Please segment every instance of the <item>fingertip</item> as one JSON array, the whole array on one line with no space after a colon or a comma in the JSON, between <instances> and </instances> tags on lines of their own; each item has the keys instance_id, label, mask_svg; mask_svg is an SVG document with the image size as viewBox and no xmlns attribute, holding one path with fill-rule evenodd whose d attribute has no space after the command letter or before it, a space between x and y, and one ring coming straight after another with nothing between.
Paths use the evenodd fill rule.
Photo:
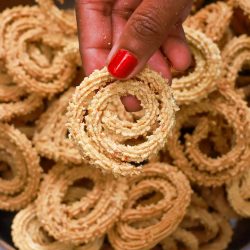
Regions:
<instances>
[{"instance_id":1,"label":"fingertip","mask_svg":"<svg viewBox=\"0 0 250 250\"><path fill-rule=\"evenodd\" d=\"M136 112L141 110L142 109L141 104L141 103L135 96L129 95L127 96L125 96L121 97L121 101L123 104L126 110L126 111L131 112Z\"/></svg>"},{"instance_id":2,"label":"fingertip","mask_svg":"<svg viewBox=\"0 0 250 250\"><path fill-rule=\"evenodd\" d=\"M167 58L164 57L162 53L159 50L155 52L153 56L149 59L148 64L150 68L156 71L161 74L164 78L168 80L168 84L171 80L171 73L170 68L168 64Z\"/></svg>"},{"instance_id":3,"label":"fingertip","mask_svg":"<svg viewBox=\"0 0 250 250\"><path fill-rule=\"evenodd\" d=\"M166 42L164 46L164 51L171 64L176 70L180 71L184 71L191 65L192 59L191 53L187 44L185 41L179 38L173 37L169 37Z\"/></svg>"}]
</instances>

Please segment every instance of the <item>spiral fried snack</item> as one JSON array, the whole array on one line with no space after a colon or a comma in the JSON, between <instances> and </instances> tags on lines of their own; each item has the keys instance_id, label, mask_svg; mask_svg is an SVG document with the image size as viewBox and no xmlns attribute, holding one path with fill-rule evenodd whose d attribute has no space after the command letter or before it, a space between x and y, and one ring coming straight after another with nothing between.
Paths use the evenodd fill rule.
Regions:
<instances>
[{"instance_id":1,"label":"spiral fried snack","mask_svg":"<svg viewBox=\"0 0 250 250\"><path fill-rule=\"evenodd\" d=\"M221 59L220 52L217 45L209 38L204 34L199 31L186 27L185 29L186 37L195 60L195 66L194 71L186 75L179 78L173 78L172 87L177 104L188 104L192 102L196 102L205 97L211 92L216 89L217 80L221 76L221 72L222 64Z\"/></svg>"},{"instance_id":2,"label":"spiral fried snack","mask_svg":"<svg viewBox=\"0 0 250 250\"><path fill-rule=\"evenodd\" d=\"M8 45L6 41L6 35L8 31L9 28L13 23L18 22L21 20L32 21L32 18L37 17L38 21L40 21L40 23L39 27L41 27L41 25L47 25L49 24L46 19L44 15L42 14L40 9L36 6L31 7L29 6L18 6L10 9L6 9L1 13L0 18L0 58L1 60L5 59L7 51L6 49L6 45ZM50 28L52 29L52 33L54 31L55 27L53 24L50 24ZM34 25L35 27L35 22Z\"/></svg>"},{"instance_id":3,"label":"spiral fried snack","mask_svg":"<svg viewBox=\"0 0 250 250\"><path fill-rule=\"evenodd\" d=\"M7 73L2 60L0 60L0 121L9 121L14 118L26 115L30 113L38 108L42 105L42 99L38 95L34 94L27 94L23 88L19 87L13 82L11 78Z\"/></svg>"},{"instance_id":4,"label":"spiral fried snack","mask_svg":"<svg viewBox=\"0 0 250 250\"><path fill-rule=\"evenodd\" d=\"M217 223L218 227L218 231L215 237L208 242L204 244L201 244L199 248L201 250L217 250L226 249L230 242L232 237L233 232L231 227L228 221L219 214L215 213L213 213L212 216L213 216L213 220Z\"/></svg>"},{"instance_id":5,"label":"spiral fried snack","mask_svg":"<svg viewBox=\"0 0 250 250\"><path fill-rule=\"evenodd\" d=\"M190 233L191 233L198 239L199 243L199 249L204 250L221 250L226 248L231 240L232 234L232 230L227 220L217 213L210 213L204 208L199 207L191 205L189 208L187 213L180 227L186 229Z\"/></svg>"},{"instance_id":6,"label":"spiral fried snack","mask_svg":"<svg viewBox=\"0 0 250 250\"><path fill-rule=\"evenodd\" d=\"M250 217L250 201L249 203L250 195L250 170L248 169L243 175L234 180L229 184L227 185L227 189L228 199L233 208L237 213L238 214L243 217Z\"/></svg>"},{"instance_id":7,"label":"spiral fried snack","mask_svg":"<svg viewBox=\"0 0 250 250\"><path fill-rule=\"evenodd\" d=\"M82 161L81 157L77 149L71 140L67 139L66 118L66 110L70 99L74 91L74 88L71 88L60 97L60 99L54 101L45 113L42 115L37 124L36 131L33 141L37 150L40 155L56 161L61 161L65 163L69 163L80 164Z\"/></svg>"},{"instance_id":8,"label":"spiral fried snack","mask_svg":"<svg viewBox=\"0 0 250 250\"><path fill-rule=\"evenodd\" d=\"M201 193L202 197L205 199L209 206L219 213L227 219L237 218L239 217L230 205L228 199L227 201L227 197L226 192L224 187L218 187L214 188L202 188Z\"/></svg>"},{"instance_id":9,"label":"spiral fried snack","mask_svg":"<svg viewBox=\"0 0 250 250\"><path fill-rule=\"evenodd\" d=\"M178 250L183 249L183 248L178 245L184 246L184 249L190 250L198 250L199 248L199 243L197 238L190 232L182 228L178 228L173 234L162 241L160 243L162 250Z\"/></svg>"},{"instance_id":10,"label":"spiral fried snack","mask_svg":"<svg viewBox=\"0 0 250 250\"><path fill-rule=\"evenodd\" d=\"M248 167L250 158L249 141L245 138L249 138L250 131L248 110L246 104L230 89L225 87L222 91L215 93L205 100L196 105L183 106L181 110L177 115L177 122L173 132L173 136L169 138L168 145L168 150L171 156L174 160L174 164L180 168L193 183L204 186L219 186L229 181L236 176L242 173ZM207 142L210 146L210 149L202 148Z\"/></svg>"},{"instance_id":11,"label":"spiral fried snack","mask_svg":"<svg viewBox=\"0 0 250 250\"><path fill-rule=\"evenodd\" d=\"M106 232L117 220L121 212L123 205L126 199L127 184L125 178L116 179L111 175L104 175L97 169L91 168L87 165L73 166L66 166L61 163L57 163L52 169L43 181L37 201L37 214L45 229L56 239L62 242L74 242L74 244L88 243L93 241L97 238L102 237ZM82 183L83 189L88 191L86 195L81 197L80 200L68 205L64 203L63 199L69 188L78 181Z\"/></svg>"},{"instance_id":12,"label":"spiral fried snack","mask_svg":"<svg viewBox=\"0 0 250 250\"><path fill-rule=\"evenodd\" d=\"M75 39L71 41L66 41L66 45L63 52L65 55L66 60L69 60L75 62L76 65L81 67L82 64L79 49L79 43L76 36L76 39Z\"/></svg>"},{"instance_id":13,"label":"spiral fried snack","mask_svg":"<svg viewBox=\"0 0 250 250\"><path fill-rule=\"evenodd\" d=\"M61 10L55 5L54 0L36 0L36 1L39 5L42 11L50 18L52 22L56 22L65 34L69 34L76 33L77 29L75 13L73 10L69 10L65 11L66 10ZM61 3L64 3L64 0L55 0Z\"/></svg>"},{"instance_id":14,"label":"spiral fried snack","mask_svg":"<svg viewBox=\"0 0 250 250\"><path fill-rule=\"evenodd\" d=\"M250 64L250 37L243 35L242 36L232 39L225 47L222 52L223 64L224 68L223 66L224 71L223 72L224 76L230 85L232 87L236 87L235 85L236 81L239 71L243 68L244 64Z\"/></svg>"},{"instance_id":15,"label":"spiral fried snack","mask_svg":"<svg viewBox=\"0 0 250 250\"><path fill-rule=\"evenodd\" d=\"M127 201L120 219L108 233L109 239L113 247L117 250L129 250L131 249L136 250L149 249L153 247L167 236L174 232L184 216L190 201L191 189L185 176L175 168L167 164L161 163L153 163L145 165L142 175L130 177L129 182L129 186L130 188Z\"/></svg>"},{"instance_id":16,"label":"spiral fried snack","mask_svg":"<svg viewBox=\"0 0 250 250\"><path fill-rule=\"evenodd\" d=\"M223 2L218 2L210 4L203 8L194 15L189 17L185 23L187 26L192 28L196 30L199 30L204 33L208 37L212 39L215 43L218 43L222 38L226 31L229 26L230 21L232 16L232 8L227 4Z\"/></svg>"},{"instance_id":17,"label":"spiral fried snack","mask_svg":"<svg viewBox=\"0 0 250 250\"><path fill-rule=\"evenodd\" d=\"M12 238L16 247L21 250L63 250L61 249L70 250L99 250L101 247L103 242L103 238L98 239L88 244L81 246L75 246L72 244L63 243L55 240L50 236L48 234L44 229L38 219L36 215L36 208L34 204L30 204L29 206L19 212L15 217L12 226Z\"/></svg>"},{"instance_id":18,"label":"spiral fried snack","mask_svg":"<svg viewBox=\"0 0 250 250\"><path fill-rule=\"evenodd\" d=\"M7 210L11 211L20 209L25 206L36 196L40 180L41 174L41 169L39 165L39 159L29 140L15 128L7 124L0 124L0 161L6 164L11 170L11 174L6 177L8 178L0 178L0 209Z\"/></svg>"},{"instance_id":19,"label":"spiral fried snack","mask_svg":"<svg viewBox=\"0 0 250 250\"><path fill-rule=\"evenodd\" d=\"M168 136L172 129L175 121L175 113L177 107L172 96L171 90L164 79L157 73L147 68L131 80L119 81L113 78L108 72L106 67L99 71L97 70L84 80L80 86L76 88L76 91L68 107L68 122L67 126L71 137L79 149L84 159L88 159L90 163L106 172L112 172L116 175L132 175L140 172L144 161L148 160L156 154L165 144ZM118 97L127 95L128 94L134 95L140 100L143 111L143 116L134 122L121 119L116 112L113 112L106 108ZM130 143L132 139L137 139L140 138L138 144L134 145Z\"/></svg>"},{"instance_id":20,"label":"spiral fried snack","mask_svg":"<svg viewBox=\"0 0 250 250\"><path fill-rule=\"evenodd\" d=\"M58 30L51 24L47 20L38 7L16 7L18 8L8 9L3 12L1 16L0 32L0 36L2 35L0 42L0 55L5 54L6 66L8 73L19 86L24 87L27 92L33 92L45 96L51 96L62 91L70 85L75 75L76 69L75 61L66 60L64 51L60 44L54 43L54 47L51 47L53 43L47 43L45 38L48 33L48 25L51 28L50 33L58 33Z\"/></svg>"}]
</instances>

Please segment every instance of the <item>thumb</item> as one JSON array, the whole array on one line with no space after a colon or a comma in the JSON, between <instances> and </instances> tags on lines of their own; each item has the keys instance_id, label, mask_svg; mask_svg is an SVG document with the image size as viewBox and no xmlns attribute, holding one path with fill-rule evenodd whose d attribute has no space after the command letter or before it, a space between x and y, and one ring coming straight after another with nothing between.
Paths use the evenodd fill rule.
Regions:
<instances>
[{"instance_id":1,"label":"thumb","mask_svg":"<svg viewBox=\"0 0 250 250\"><path fill-rule=\"evenodd\" d=\"M171 29L180 19L181 14L190 1L191 0L144 0L134 12L129 19L125 26L120 38L113 47L108 58L108 71L115 77L121 79L125 79L133 76L143 68L149 59L154 53L163 43Z\"/></svg>"}]
</instances>

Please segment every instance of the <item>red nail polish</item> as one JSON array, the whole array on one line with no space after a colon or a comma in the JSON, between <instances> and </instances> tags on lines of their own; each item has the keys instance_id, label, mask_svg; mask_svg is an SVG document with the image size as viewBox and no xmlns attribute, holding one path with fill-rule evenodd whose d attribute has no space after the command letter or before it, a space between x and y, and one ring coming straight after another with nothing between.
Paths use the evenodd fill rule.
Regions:
<instances>
[{"instance_id":1,"label":"red nail polish","mask_svg":"<svg viewBox=\"0 0 250 250\"><path fill-rule=\"evenodd\" d=\"M121 49L120 49L112 59L108 66L108 70L114 77L121 78L125 78L133 71L136 66L138 62L137 58L129 52L127 50Z\"/></svg>"}]
</instances>

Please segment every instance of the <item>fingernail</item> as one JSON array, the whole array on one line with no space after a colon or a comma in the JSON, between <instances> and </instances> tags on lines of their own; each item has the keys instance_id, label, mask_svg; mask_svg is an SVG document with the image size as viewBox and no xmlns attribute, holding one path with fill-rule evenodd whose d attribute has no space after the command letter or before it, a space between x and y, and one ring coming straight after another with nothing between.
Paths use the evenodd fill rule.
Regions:
<instances>
[{"instance_id":1,"label":"fingernail","mask_svg":"<svg viewBox=\"0 0 250 250\"><path fill-rule=\"evenodd\" d=\"M127 50L121 49L115 54L108 66L108 70L112 76L119 78L125 78L133 71L136 66L138 62L137 58L129 52Z\"/></svg>"}]
</instances>

